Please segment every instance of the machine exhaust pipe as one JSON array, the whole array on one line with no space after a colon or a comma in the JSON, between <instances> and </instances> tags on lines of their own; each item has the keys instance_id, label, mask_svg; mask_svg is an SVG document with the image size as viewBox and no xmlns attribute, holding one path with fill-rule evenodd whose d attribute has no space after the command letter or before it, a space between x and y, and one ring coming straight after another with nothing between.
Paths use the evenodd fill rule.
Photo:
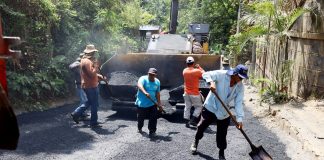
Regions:
<instances>
[{"instance_id":1,"label":"machine exhaust pipe","mask_svg":"<svg viewBox=\"0 0 324 160\"><path fill-rule=\"evenodd\" d=\"M179 0L172 0L171 4L170 17L169 33L171 34L175 34L176 32L176 30L178 23L177 24L178 14Z\"/></svg>"}]
</instances>

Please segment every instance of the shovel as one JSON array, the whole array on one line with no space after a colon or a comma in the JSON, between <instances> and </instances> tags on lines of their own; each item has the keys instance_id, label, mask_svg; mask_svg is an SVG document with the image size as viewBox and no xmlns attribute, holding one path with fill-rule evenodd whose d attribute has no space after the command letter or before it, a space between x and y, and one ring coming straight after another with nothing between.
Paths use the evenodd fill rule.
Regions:
<instances>
[{"instance_id":1,"label":"shovel","mask_svg":"<svg viewBox=\"0 0 324 160\"><path fill-rule=\"evenodd\" d=\"M252 150L249 154L253 160L272 160L272 158L265 150L262 146L256 147L251 141L243 130L244 129L240 128L239 129L243 135L250 145ZM226 111L230 116L233 121L236 125L237 126L239 126L238 122L236 120L232 114L226 106L219 96L216 92L213 92L214 94L221 103L224 108Z\"/></svg>"},{"instance_id":2,"label":"shovel","mask_svg":"<svg viewBox=\"0 0 324 160\"><path fill-rule=\"evenodd\" d=\"M159 111L165 114L166 114L166 112L163 108L163 107L157 104L151 97L147 97L148 99L156 105Z\"/></svg>"}]
</instances>

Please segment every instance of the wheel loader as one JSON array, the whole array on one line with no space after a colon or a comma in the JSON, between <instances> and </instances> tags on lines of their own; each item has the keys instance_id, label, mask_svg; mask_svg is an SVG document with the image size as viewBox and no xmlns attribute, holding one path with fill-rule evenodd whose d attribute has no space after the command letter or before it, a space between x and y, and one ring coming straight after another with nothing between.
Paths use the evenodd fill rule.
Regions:
<instances>
[{"instance_id":1,"label":"wheel loader","mask_svg":"<svg viewBox=\"0 0 324 160\"><path fill-rule=\"evenodd\" d=\"M152 32L148 30L140 30L141 34L147 37L149 35L150 38L146 52L140 53L116 54L114 55L101 66L101 73L109 79L109 84L103 83L100 84L100 93L103 98L112 98L112 109L117 111L135 109L134 103L136 99L137 87L137 81L139 77L146 75L149 68L153 67L157 69L158 73L157 77L161 83L161 101L167 111L171 112L183 107L184 100L183 97L183 85L184 83L182 73L186 65L185 61L188 56L194 57L196 63L197 63L206 71L220 69L221 65L221 57L218 55L213 55L207 54L209 41L209 24L188 24L189 34L184 35L176 34L176 30L178 7L178 0L173 0L171 4L170 18L171 20L168 34L149 34L152 33L157 33L156 31ZM192 51L194 41L200 43L204 51L199 54L193 54L193 49ZM203 96L207 96L209 89L203 80L201 80L200 87ZM143 28L155 28L153 27L140 27Z\"/></svg>"}]
</instances>

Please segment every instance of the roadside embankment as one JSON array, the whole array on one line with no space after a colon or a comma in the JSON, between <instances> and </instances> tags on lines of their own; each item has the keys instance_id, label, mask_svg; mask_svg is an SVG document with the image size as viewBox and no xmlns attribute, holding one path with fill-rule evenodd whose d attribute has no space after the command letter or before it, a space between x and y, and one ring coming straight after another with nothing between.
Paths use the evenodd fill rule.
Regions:
<instances>
[{"instance_id":1,"label":"roadside embankment","mask_svg":"<svg viewBox=\"0 0 324 160\"><path fill-rule=\"evenodd\" d=\"M271 105L270 104L260 103L260 96L259 96L256 88L247 85L245 92L245 98L244 102L247 110L251 111L254 117L258 118L267 127L272 131L274 131L287 145L287 154L293 159L306 159L302 155L307 155L308 158L315 159L324 160L324 100L311 100L307 101L297 100L292 100L288 103Z\"/></svg>"}]
</instances>

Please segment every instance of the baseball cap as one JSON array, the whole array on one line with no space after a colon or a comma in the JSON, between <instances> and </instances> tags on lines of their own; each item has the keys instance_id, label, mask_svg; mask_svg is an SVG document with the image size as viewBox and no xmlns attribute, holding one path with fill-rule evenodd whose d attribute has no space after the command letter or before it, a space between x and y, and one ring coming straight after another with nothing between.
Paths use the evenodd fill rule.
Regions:
<instances>
[{"instance_id":1,"label":"baseball cap","mask_svg":"<svg viewBox=\"0 0 324 160\"><path fill-rule=\"evenodd\" d=\"M233 69L227 71L227 74L230 75L234 75L238 74L241 78L246 79L248 79L248 74L247 76L248 70L249 69L245 66L241 64L238 65Z\"/></svg>"},{"instance_id":2,"label":"baseball cap","mask_svg":"<svg viewBox=\"0 0 324 160\"><path fill-rule=\"evenodd\" d=\"M224 58L222 62L222 64L229 64L229 59L225 58Z\"/></svg>"},{"instance_id":3,"label":"baseball cap","mask_svg":"<svg viewBox=\"0 0 324 160\"><path fill-rule=\"evenodd\" d=\"M194 58L190 56L188 57L187 57L186 61L187 65L189 63L194 63Z\"/></svg>"},{"instance_id":4,"label":"baseball cap","mask_svg":"<svg viewBox=\"0 0 324 160\"><path fill-rule=\"evenodd\" d=\"M157 69L153 68L149 68L148 72L149 74L153 74L156 75L157 73Z\"/></svg>"}]
</instances>

